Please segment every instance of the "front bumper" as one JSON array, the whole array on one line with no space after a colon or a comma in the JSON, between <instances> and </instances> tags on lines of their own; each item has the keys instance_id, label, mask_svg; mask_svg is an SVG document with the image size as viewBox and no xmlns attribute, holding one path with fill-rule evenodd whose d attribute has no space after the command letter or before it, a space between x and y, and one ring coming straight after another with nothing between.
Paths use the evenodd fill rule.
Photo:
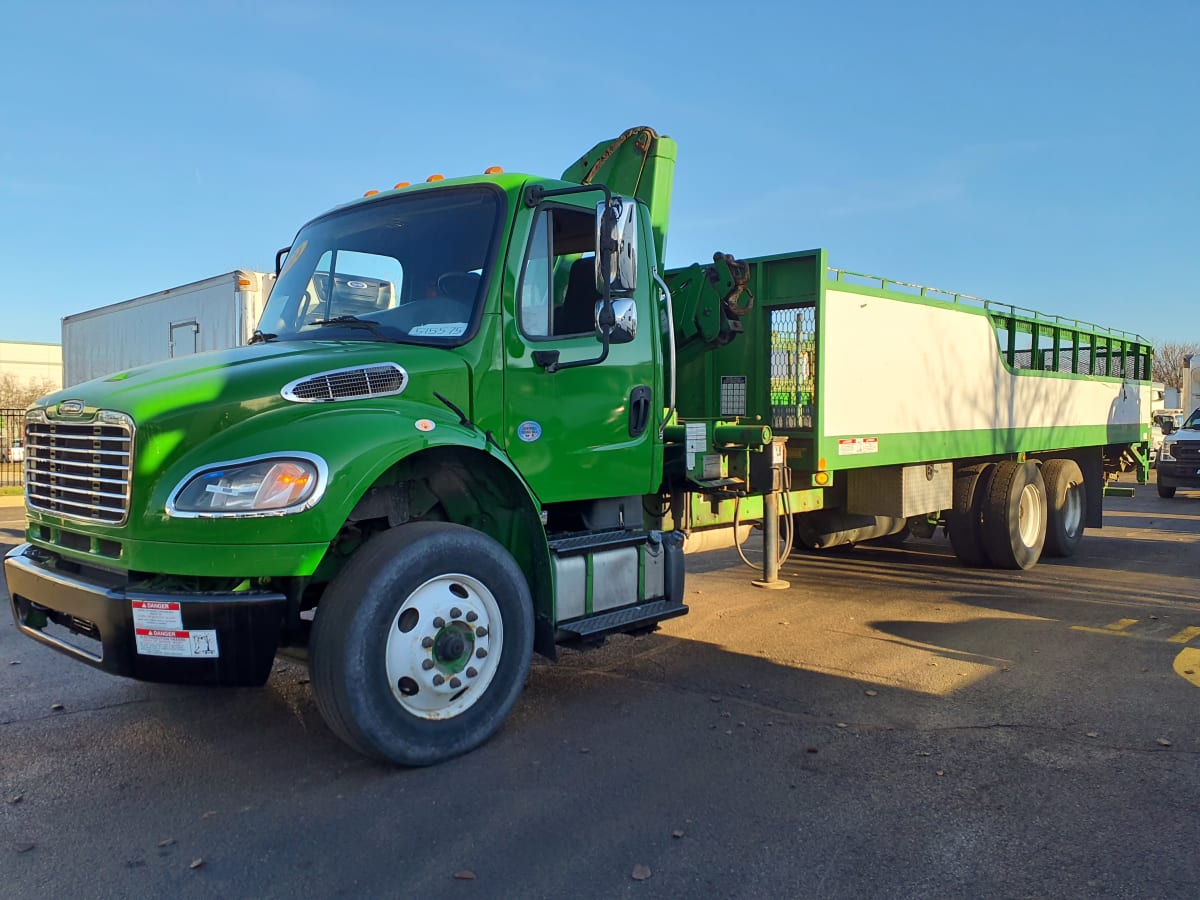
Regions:
<instances>
[{"instance_id":1,"label":"front bumper","mask_svg":"<svg viewBox=\"0 0 1200 900\"><path fill-rule=\"evenodd\" d=\"M1200 489L1200 465L1197 461L1191 460L1185 462L1173 461L1166 461L1160 458L1157 464L1157 482L1165 487L1172 487L1188 489Z\"/></svg>"},{"instance_id":2,"label":"front bumper","mask_svg":"<svg viewBox=\"0 0 1200 900\"><path fill-rule=\"evenodd\" d=\"M105 586L73 573L53 569L39 562L40 551L25 543L6 554L4 568L14 619L20 632L67 655L107 672L146 681L199 684L256 685L265 682L270 673L286 608L286 596L276 593L167 594L132 591L120 586Z\"/></svg>"}]
</instances>

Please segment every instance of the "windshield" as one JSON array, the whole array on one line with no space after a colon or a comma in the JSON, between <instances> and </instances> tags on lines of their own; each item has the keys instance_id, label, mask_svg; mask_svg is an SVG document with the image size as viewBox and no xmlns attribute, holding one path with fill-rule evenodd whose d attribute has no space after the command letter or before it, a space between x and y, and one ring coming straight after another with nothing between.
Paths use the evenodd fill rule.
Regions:
<instances>
[{"instance_id":1,"label":"windshield","mask_svg":"<svg viewBox=\"0 0 1200 900\"><path fill-rule=\"evenodd\" d=\"M257 340L302 340L325 339L455 345L465 341L477 318L487 281L489 262L500 210L501 197L493 188L471 187L403 196L332 213L309 224L298 234L260 320Z\"/></svg>"},{"instance_id":2,"label":"windshield","mask_svg":"<svg viewBox=\"0 0 1200 900\"><path fill-rule=\"evenodd\" d=\"M1186 421L1182 426L1184 428L1194 430L1200 430L1200 407L1197 410L1193 411Z\"/></svg>"}]
</instances>

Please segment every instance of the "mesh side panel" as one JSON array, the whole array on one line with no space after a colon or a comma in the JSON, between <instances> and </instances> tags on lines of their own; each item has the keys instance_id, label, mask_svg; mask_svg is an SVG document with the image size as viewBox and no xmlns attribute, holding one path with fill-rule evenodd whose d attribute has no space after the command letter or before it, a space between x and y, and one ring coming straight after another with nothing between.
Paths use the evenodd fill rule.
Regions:
<instances>
[{"instance_id":1,"label":"mesh side panel","mask_svg":"<svg viewBox=\"0 0 1200 900\"><path fill-rule=\"evenodd\" d=\"M807 304L800 306L771 310L770 398L772 413L772 427L781 430L811 430L815 423L817 351L815 305Z\"/></svg>"}]
</instances>

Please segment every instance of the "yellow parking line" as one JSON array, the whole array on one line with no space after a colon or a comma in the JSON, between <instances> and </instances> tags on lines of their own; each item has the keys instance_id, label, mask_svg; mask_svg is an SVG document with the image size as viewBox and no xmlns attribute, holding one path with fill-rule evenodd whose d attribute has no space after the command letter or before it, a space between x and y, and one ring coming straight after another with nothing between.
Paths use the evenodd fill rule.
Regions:
<instances>
[{"instance_id":1,"label":"yellow parking line","mask_svg":"<svg viewBox=\"0 0 1200 900\"><path fill-rule=\"evenodd\" d=\"M1116 632L1123 632L1129 629L1132 625L1137 624L1138 620L1136 619L1121 619L1104 627L1108 630Z\"/></svg>"},{"instance_id":2,"label":"yellow parking line","mask_svg":"<svg viewBox=\"0 0 1200 900\"><path fill-rule=\"evenodd\" d=\"M1184 648L1176 657L1173 664L1174 672L1195 686L1200 687L1200 649L1194 648Z\"/></svg>"},{"instance_id":3,"label":"yellow parking line","mask_svg":"<svg viewBox=\"0 0 1200 900\"><path fill-rule=\"evenodd\" d=\"M1121 619L1116 622L1110 624L1102 628L1097 628L1085 626L1072 626L1072 630L1080 631L1089 633L1102 634L1113 636L1129 637L1134 636L1127 631L1132 626L1137 624L1138 620L1134 619Z\"/></svg>"},{"instance_id":4,"label":"yellow parking line","mask_svg":"<svg viewBox=\"0 0 1200 900\"><path fill-rule=\"evenodd\" d=\"M1200 626L1190 626L1182 630L1168 639L1168 642L1184 644L1188 643L1191 639L1200 635Z\"/></svg>"}]
</instances>

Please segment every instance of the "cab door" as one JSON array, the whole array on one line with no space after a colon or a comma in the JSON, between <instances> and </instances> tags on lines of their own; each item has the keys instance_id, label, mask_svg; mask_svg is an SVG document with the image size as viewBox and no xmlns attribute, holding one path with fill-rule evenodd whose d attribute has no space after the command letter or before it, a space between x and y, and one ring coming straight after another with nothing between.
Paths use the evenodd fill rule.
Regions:
<instances>
[{"instance_id":1,"label":"cab door","mask_svg":"<svg viewBox=\"0 0 1200 900\"><path fill-rule=\"evenodd\" d=\"M658 490L661 479L661 447L657 433L663 405L657 336L658 315L652 315L648 264L641 264L635 297L638 325L632 342L612 345L604 362L550 372L545 363L555 355L562 363L599 357L602 347L595 330L595 304L599 299L594 277L595 193L544 203L533 210L515 293L506 311L504 441L508 454L543 503L645 494ZM639 226L645 238L645 217L639 217Z\"/></svg>"}]
</instances>

